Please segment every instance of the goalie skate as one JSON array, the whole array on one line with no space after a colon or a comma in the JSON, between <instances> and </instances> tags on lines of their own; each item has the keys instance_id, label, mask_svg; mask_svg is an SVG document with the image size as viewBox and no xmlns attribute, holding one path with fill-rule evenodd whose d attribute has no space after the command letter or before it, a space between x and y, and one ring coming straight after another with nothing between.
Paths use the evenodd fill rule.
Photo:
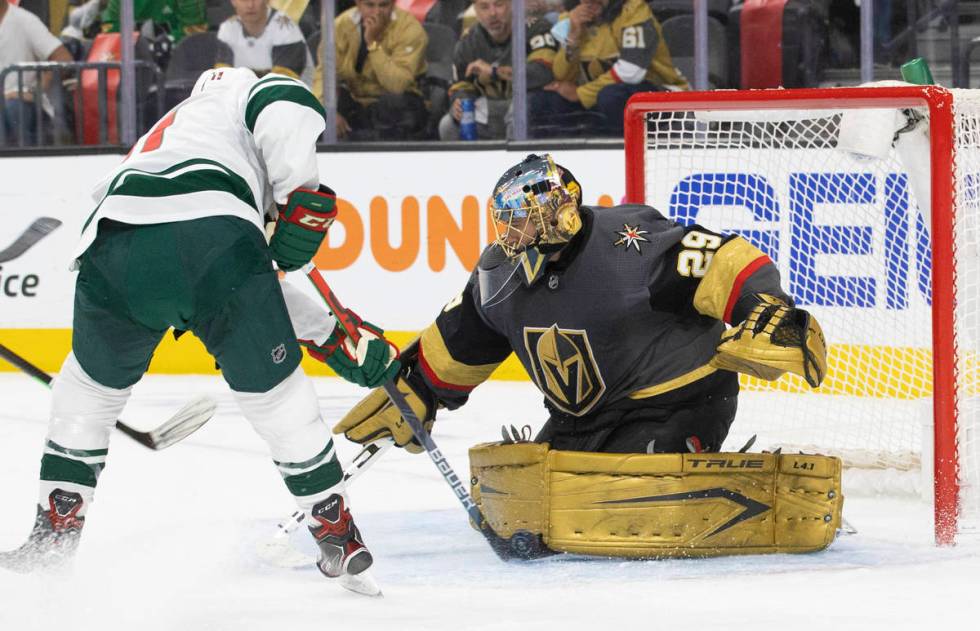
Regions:
<instances>
[{"instance_id":1,"label":"goalie skate","mask_svg":"<svg viewBox=\"0 0 980 631\"><path fill-rule=\"evenodd\" d=\"M0 567L19 573L28 573L41 570L54 570L65 566L72 558L79 542L81 530L84 524L84 517L77 516L83 505L83 500L80 494L56 489L49 496L49 508L38 506L35 523L26 543L12 551L0 552Z\"/></svg>"}]
</instances>

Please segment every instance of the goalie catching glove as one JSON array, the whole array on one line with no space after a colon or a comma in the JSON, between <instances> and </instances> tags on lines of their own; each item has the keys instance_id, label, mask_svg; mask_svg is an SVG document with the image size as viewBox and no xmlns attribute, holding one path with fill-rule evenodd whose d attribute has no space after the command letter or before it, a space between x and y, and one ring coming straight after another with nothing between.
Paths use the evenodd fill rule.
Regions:
<instances>
[{"instance_id":1,"label":"goalie catching glove","mask_svg":"<svg viewBox=\"0 0 980 631\"><path fill-rule=\"evenodd\" d=\"M280 206L276 229L270 241L272 257L280 269L287 272L295 271L310 262L318 250L337 213L336 204L336 196L333 190L321 184L317 191L300 188L290 194L285 206Z\"/></svg>"},{"instance_id":2,"label":"goalie catching glove","mask_svg":"<svg viewBox=\"0 0 980 631\"><path fill-rule=\"evenodd\" d=\"M364 444L386 437L392 437L396 445L411 453L421 453L424 449L415 438L411 428L392 403L383 389L377 388L361 401L334 426L332 431L336 434L342 433L351 441ZM415 358L417 351L417 344L406 349L402 361L404 366L395 383L397 388L404 396L426 430L431 431L437 407L436 397L429 389L415 370Z\"/></svg>"},{"instance_id":3,"label":"goalie catching glove","mask_svg":"<svg viewBox=\"0 0 980 631\"><path fill-rule=\"evenodd\" d=\"M812 315L804 310L791 307L775 297L765 294L758 294L759 301L743 322L725 331L710 364L716 368L739 372L768 380L776 380L786 371L801 375L811 387L818 387L827 373L827 356L826 345L820 325Z\"/></svg>"},{"instance_id":4,"label":"goalie catching glove","mask_svg":"<svg viewBox=\"0 0 980 631\"><path fill-rule=\"evenodd\" d=\"M395 376L401 367L398 357L398 349L383 336L383 330L363 320L348 309L348 313L354 321L361 336L356 345L338 322L331 334L322 346L303 340L299 341L311 357L324 362L340 376L346 380L361 386L373 388L379 386Z\"/></svg>"}]
</instances>

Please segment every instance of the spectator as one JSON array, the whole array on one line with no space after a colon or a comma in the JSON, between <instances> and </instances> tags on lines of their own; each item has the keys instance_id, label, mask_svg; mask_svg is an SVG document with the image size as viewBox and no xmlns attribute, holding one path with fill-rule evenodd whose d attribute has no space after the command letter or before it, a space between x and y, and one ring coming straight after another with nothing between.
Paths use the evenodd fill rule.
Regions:
<instances>
[{"instance_id":1,"label":"spectator","mask_svg":"<svg viewBox=\"0 0 980 631\"><path fill-rule=\"evenodd\" d=\"M403 139L417 136L422 132L427 116L425 105L417 81L426 71L425 54L428 39L420 23L410 14L394 6L394 0L356 0L355 6L336 18L336 65L339 82L337 128L338 136L364 140L373 139ZM322 45L314 84L314 93L319 97L322 93Z\"/></svg>"},{"instance_id":2,"label":"spectator","mask_svg":"<svg viewBox=\"0 0 980 631\"><path fill-rule=\"evenodd\" d=\"M137 25L147 21L167 31L174 43L179 42L185 35L207 31L207 24L205 0L133 0L134 20ZM118 32L120 20L120 0L109 0L102 17L102 32Z\"/></svg>"},{"instance_id":3,"label":"spectator","mask_svg":"<svg viewBox=\"0 0 980 631\"><path fill-rule=\"evenodd\" d=\"M282 74L298 79L311 86L313 78L313 61L299 27L289 16L270 7L269 0L230 0L236 14L222 23L217 34L218 43L215 61L215 67L247 67L260 76L270 72Z\"/></svg>"},{"instance_id":4,"label":"spectator","mask_svg":"<svg viewBox=\"0 0 980 631\"><path fill-rule=\"evenodd\" d=\"M454 70L455 82L450 89L451 109L440 121L439 134L442 140L459 140L462 98L475 99L478 138L483 139L499 139L509 135L507 127L510 121L510 101L512 93L511 41L512 27L512 0L475 0L474 5L478 22L457 44L454 53ZM543 20L536 20L527 30L527 85L529 90L539 89L552 81L551 64L558 47L550 32L551 24Z\"/></svg>"},{"instance_id":5,"label":"spectator","mask_svg":"<svg viewBox=\"0 0 980 631\"><path fill-rule=\"evenodd\" d=\"M57 38L50 33L47 27L37 16L17 6L10 5L4 0L0 0L0 71L15 63L47 61L72 62L71 55ZM19 82L18 73L12 72L6 75L3 85L4 97L3 124L8 144L19 145L20 130L23 125L25 143L32 146L38 145L37 126L37 117L34 92L37 76L32 72L23 74L23 91L18 90ZM43 73L41 78L42 106L47 117L53 116L53 111L43 94L52 78L52 73Z\"/></svg>"},{"instance_id":6,"label":"spectator","mask_svg":"<svg viewBox=\"0 0 980 631\"><path fill-rule=\"evenodd\" d=\"M686 79L674 66L662 35L660 25L644 0L583 0L580 4L560 18L551 33L562 43L553 65L555 81L545 86L543 91L529 94L529 108L533 127L553 123L556 116L588 112L597 112L602 132L621 137L623 130L623 112L627 99L637 92L689 88Z\"/></svg>"}]
</instances>

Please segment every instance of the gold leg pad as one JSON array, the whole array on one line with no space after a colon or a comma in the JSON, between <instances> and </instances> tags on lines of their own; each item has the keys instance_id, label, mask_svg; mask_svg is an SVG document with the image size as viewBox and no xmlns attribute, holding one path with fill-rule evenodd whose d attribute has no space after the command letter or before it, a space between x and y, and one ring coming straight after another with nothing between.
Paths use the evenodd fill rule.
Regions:
<instances>
[{"instance_id":1,"label":"gold leg pad","mask_svg":"<svg viewBox=\"0 0 980 631\"><path fill-rule=\"evenodd\" d=\"M482 444L470 449L473 497L496 532L507 539L519 531L539 535L551 550L606 556L645 558L818 551L830 545L840 524L842 505L840 459L822 456L726 453L712 454L609 454L551 451L546 444Z\"/></svg>"}]
</instances>

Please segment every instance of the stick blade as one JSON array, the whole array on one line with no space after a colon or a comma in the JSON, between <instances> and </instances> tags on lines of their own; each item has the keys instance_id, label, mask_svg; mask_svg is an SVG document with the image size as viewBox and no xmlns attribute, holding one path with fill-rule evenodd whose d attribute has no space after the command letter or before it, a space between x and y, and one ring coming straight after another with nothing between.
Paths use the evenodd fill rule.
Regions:
<instances>
[{"instance_id":1,"label":"stick blade","mask_svg":"<svg viewBox=\"0 0 980 631\"><path fill-rule=\"evenodd\" d=\"M134 440L150 449L157 450L165 449L182 440L197 430L211 419L218 405L209 395L203 395L188 403L160 427L146 432L137 430L127 425L121 421L117 421L116 428Z\"/></svg>"},{"instance_id":2,"label":"stick blade","mask_svg":"<svg viewBox=\"0 0 980 631\"><path fill-rule=\"evenodd\" d=\"M38 233L41 235L46 235L62 225L61 221L52 217L40 217L32 223L28 230L34 232Z\"/></svg>"},{"instance_id":3,"label":"stick blade","mask_svg":"<svg viewBox=\"0 0 980 631\"><path fill-rule=\"evenodd\" d=\"M0 264L17 258L25 253L48 234L62 225L61 221L55 218L49 217L40 217L33 222L10 246L4 249L0 250Z\"/></svg>"},{"instance_id":4,"label":"stick blade","mask_svg":"<svg viewBox=\"0 0 980 631\"><path fill-rule=\"evenodd\" d=\"M195 432L212 418L217 407L217 402L208 395L203 395L190 402L182 408L168 421L158 428L148 433L154 449L162 450L182 440Z\"/></svg>"}]
</instances>

